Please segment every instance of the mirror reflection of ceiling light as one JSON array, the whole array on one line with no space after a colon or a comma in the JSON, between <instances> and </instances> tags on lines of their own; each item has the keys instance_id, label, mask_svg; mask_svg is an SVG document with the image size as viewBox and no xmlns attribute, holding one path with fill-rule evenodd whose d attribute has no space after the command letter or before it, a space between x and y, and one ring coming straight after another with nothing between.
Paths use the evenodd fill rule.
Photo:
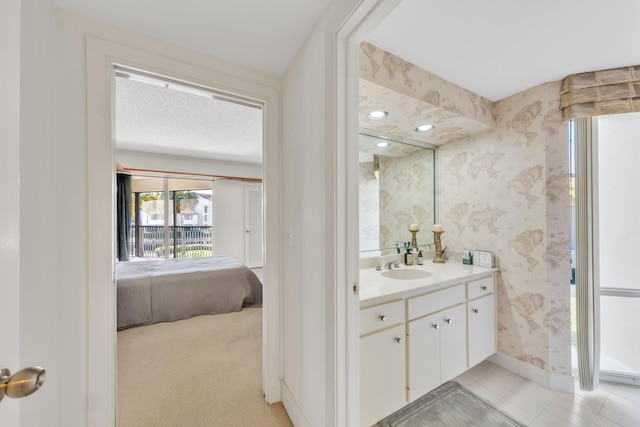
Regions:
<instances>
[{"instance_id":1,"label":"mirror reflection of ceiling light","mask_svg":"<svg viewBox=\"0 0 640 427\"><path fill-rule=\"evenodd\" d=\"M368 113L367 117L371 120L381 120L387 117L390 114L386 111L380 110L375 110L377 111L372 111Z\"/></svg>"},{"instance_id":2,"label":"mirror reflection of ceiling light","mask_svg":"<svg viewBox=\"0 0 640 427\"><path fill-rule=\"evenodd\" d=\"M390 143L388 142L380 142L375 145L378 147L386 147L390 145Z\"/></svg>"},{"instance_id":3,"label":"mirror reflection of ceiling light","mask_svg":"<svg viewBox=\"0 0 640 427\"><path fill-rule=\"evenodd\" d=\"M435 126L430 124L426 124L420 126L415 129L416 132L424 132L432 130L436 127Z\"/></svg>"}]
</instances>

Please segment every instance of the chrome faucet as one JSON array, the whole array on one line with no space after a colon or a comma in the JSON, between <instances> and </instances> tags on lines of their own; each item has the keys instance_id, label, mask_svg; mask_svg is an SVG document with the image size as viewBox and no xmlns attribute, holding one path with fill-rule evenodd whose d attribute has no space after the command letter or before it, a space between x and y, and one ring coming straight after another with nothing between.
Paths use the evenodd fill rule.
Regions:
<instances>
[{"instance_id":1,"label":"chrome faucet","mask_svg":"<svg viewBox=\"0 0 640 427\"><path fill-rule=\"evenodd\" d=\"M391 270L395 263L396 268L400 267L399 266L399 262L397 260L395 261L391 261L385 264L384 267Z\"/></svg>"}]
</instances>

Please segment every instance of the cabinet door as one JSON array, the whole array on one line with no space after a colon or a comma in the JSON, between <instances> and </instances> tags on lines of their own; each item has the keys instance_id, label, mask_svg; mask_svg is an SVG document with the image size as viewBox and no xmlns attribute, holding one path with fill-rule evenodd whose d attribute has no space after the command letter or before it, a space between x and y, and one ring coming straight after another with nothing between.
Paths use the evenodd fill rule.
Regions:
<instances>
[{"instance_id":1,"label":"cabinet door","mask_svg":"<svg viewBox=\"0 0 640 427\"><path fill-rule=\"evenodd\" d=\"M395 327L371 334L360 338L360 412L361 426L371 426L381 419L399 409L406 404L406 359L405 328L403 324Z\"/></svg>"},{"instance_id":2,"label":"cabinet door","mask_svg":"<svg viewBox=\"0 0 640 427\"><path fill-rule=\"evenodd\" d=\"M468 333L469 367L471 368L496 352L496 337L494 293L468 302Z\"/></svg>"},{"instance_id":3,"label":"cabinet door","mask_svg":"<svg viewBox=\"0 0 640 427\"><path fill-rule=\"evenodd\" d=\"M441 326L440 333L441 361L441 375L440 382L442 383L451 379L463 373L467 368L467 337L466 310L465 303L457 306L450 308L440 313L440 322Z\"/></svg>"},{"instance_id":4,"label":"cabinet door","mask_svg":"<svg viewBox=\"0 0 640 427\"><path fill-rule=\"evenodd\" d=\"M408 342L409 364L407 373L409 392L409 401L411 402L441 384L440 367L441 363L440 340L440 335L442 327L440 313L408 322L407 326L408 336Z\"/></svg>"}]
</instances>

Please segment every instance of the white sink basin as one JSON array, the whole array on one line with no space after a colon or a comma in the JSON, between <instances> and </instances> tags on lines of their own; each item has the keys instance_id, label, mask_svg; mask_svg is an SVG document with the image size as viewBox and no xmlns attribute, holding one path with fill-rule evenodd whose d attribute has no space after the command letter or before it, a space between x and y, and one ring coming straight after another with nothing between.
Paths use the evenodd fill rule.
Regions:
<instances>
[{"instance_id":1,"label":"white sink basin","mask_svg":"<svg viewBox=\"0 0 640 427\"><path fill-rule=\"evenodd\" d=\"M432 275L430 272L424 270L410 269L397 269L385 271L380 275L387 278L401 280L414 280L426 278Z\"/></svg>"}]
</instances>

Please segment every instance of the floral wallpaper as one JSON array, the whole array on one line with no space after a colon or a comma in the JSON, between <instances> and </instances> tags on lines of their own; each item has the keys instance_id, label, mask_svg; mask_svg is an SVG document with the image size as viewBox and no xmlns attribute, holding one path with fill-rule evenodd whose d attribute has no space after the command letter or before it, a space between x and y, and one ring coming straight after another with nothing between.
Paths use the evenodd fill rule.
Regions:
<instances>
[{"instance_id":1,"label":"floral wallpaper","mask_svg":"<svg viewBox=\"0 0 640 427\"><path fill-rule=\"evenodd\" d=\"M435 156L433 150L419 149L412 154L401 156L379 156L379 178L375 179L372 161L360 163L359 199L360 213L360 251L384 248L394 248L396 242L410 242L411 234L408 230L409 224L417 223L422 231L417 234L417 240L420 245L433 242L433 235L429 232L434 222L435 202L435 175L434 166Z\"/></svg>"},{"instance_id":2,"label":"floral wallpaper","mask_svg":"<svg viewBox=\"0 0 640 427\"><path fill-rule=\"evenodd\" d=\"M455 139L485 132L495 127L494 103L468 90L464 89L385 51L365 42L360 45L359 70L359 115L361 128L369 129L421 141L434 145L439 145ZM391 114L384 120L374 121L366 119L366 114L373 109L385 109ZM436 128L428 133L417 134L413 131L417 126L426 123L436 124Z\"/></svg>"},{"instance_id":3,"label":"floral wallpaper","mask_svg":"<svg viewBox=\"0 0 640 427\"><path fill-rule=\"evenodd\" d=\"M430 150L422 150L412 155L400 157L380 157L380 240L384 248L393 248L397 242L411 242L411 234L408 230L410 224L417 223L421 231L417 233L416 238L419 245L433 242L433 236L430 232L434 223L434 152Z\"/></svg>"},{"instance_id":4,"label":"floral wallpaper","mask_svg":"<svg viewBox=\"0 0 640 427\"><path fill-rule=\"evenodd\" d=\"M482 132L454 132L452 138L437 148L437 178L438 220L447 231L442 241L452 252L462 252L464 248L490 250L496 254L499 269L497 287L498 309L498 351L550 373L571 375L570 328L570 252L568 131L559 110L560 82L546 83L494 103L442 79L374 46L363 43L361 47L360 77L486 126ZM418 221L408 212L398 217L397 225ZM398 182L395 188L401 190L409 186ZM407 178L413 173L405 169Z\"/></svg>"},{"instance_id":5,"label":"floral wallpaper","mask_svg":"<svg viewBox=\"0 0 640 427\"><path fill-rule=\"evenodd\" d=\"M496 103L496 130L482 135L459 140L439 147L438 160L441 169L438 178L440 204L439 208L440 222L451 232L446 235L446 244L458 251L467 248L492 250L499 260L498 291L498 349L505 354L552 373L571 375L570 347L570 287L568 137L566 124L562 122L559 107L560 82L552 82L533 88Z\"/></svg>"},{"instance_id":6,"label":"floral wallpaper","mask_svg":"<svg viewBox=\"0 0 640 427\"><path fill-rule=\"evenodd\" d=\"M359 223L360 227L359 243L360 251L365 251L376 250L380 248L380 211L379 207L380 199L380 193L378 181L375 177L374 172L374 166L373 162L363 162L359 164L359 205L360 219Z\"/></svg>"}]
</instances>

